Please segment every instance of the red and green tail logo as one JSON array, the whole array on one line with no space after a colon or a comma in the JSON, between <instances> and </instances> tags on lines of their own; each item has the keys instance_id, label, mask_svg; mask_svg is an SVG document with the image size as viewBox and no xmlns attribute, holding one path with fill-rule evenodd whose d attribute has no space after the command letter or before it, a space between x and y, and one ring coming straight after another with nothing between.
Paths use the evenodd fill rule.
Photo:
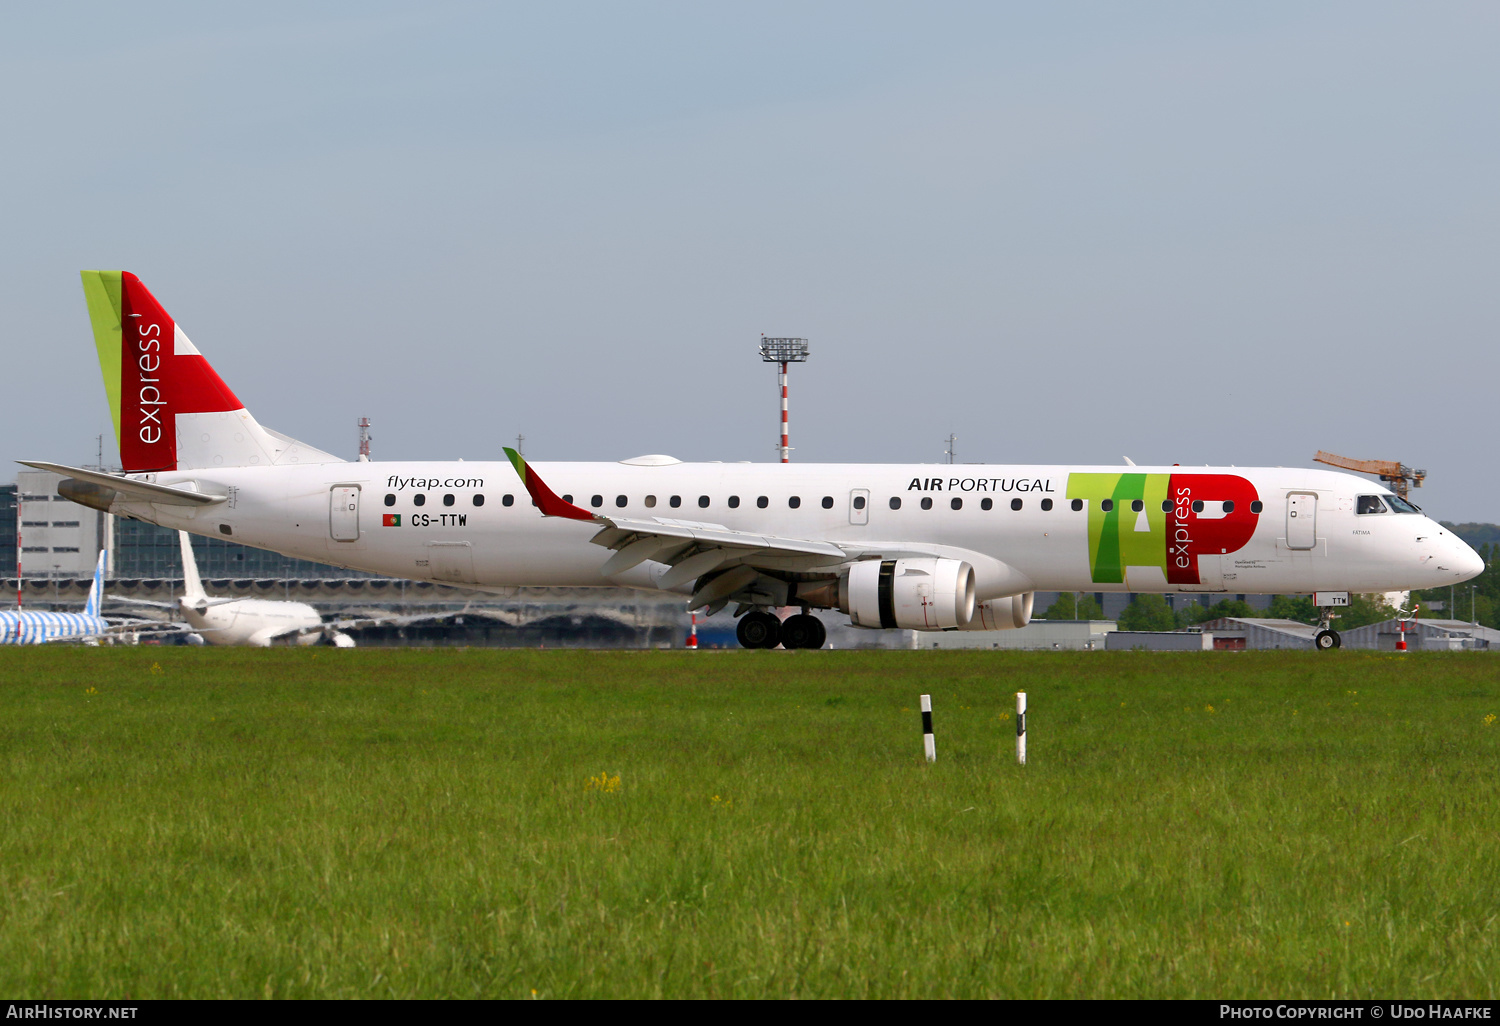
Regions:
<instances>
[{"instance_id":1,"label":"red and green tail logo","mask_svg":"<svg viewBox=\"0 0 1500 1026\"><path fill-rule=\"evenodd\" d=\"M1232 474L1071 473L1068 478L1067 497L1087 501L1090 568L1094 583L1126 583L1127 570L1159 568L1167 584L1196 585L1203 581L1199 566L1199 556L1230 554L1242 548L1252 537L1258 521L1257 491L1248 480Z\"/></svg>"},{"instance_id":2,"label":"red and green tail logo","mask_svg":"<svg viewBox=\"0 0 1500 1026\"><path fill-rule=\"evenodd\" d=\"M138 278L130 272L89 270L80 272L124 471L138 472L176 469L177 463L177 415L236 411L245 408Z\"/></svg>"}]
</instances>

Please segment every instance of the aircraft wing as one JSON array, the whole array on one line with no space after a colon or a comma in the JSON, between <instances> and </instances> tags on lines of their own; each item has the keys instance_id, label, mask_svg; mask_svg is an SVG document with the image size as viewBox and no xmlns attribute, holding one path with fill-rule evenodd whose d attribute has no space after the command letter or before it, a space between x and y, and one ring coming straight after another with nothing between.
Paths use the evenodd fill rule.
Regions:
<instances>
[{"instance_id":1,"label":"aircraft wing","mask_svg":"<svg viewBox=\"0 0 1500 1026\"><path fill-rule=\"evenodd\" d=\"M180 633L183 629L192 630L186 624L165 624L160 621L139 621L131 624L110 625L108 629L103 631L83 631L45 638L43 643L72 642L119 637L127 634L137 636Z\"/></svg>"},{"instance_id":2,"label":"aircraft wing","mask_svg":"<svg viewBox=\"0 0 1500 1026\"><path fill-rule=\"evenodd\" d=\"M108 595L105 600L113 603L148 606L157 608L174 609L178 608L178 602L169 602L114 595Z\"/></svg>"},{"instance_id":3,"label":"aircraft wing","mask_svg":"<svg viewBox=\"0 0 1500 1026\"><path fill-rule=\"evenodd\" d=\"M563 500L550 489L514 449L504 449L542 515L592 522L601 529L590 541L615 551L601 569L601 576L612 577L651 559L671 567L657 582L662 589L672 589L718 571L726 571L693 594L694 607L710 603L751 582L759 569L800 570L834 566L858 557L856 553L827 541L772 536L732 530L722 525L665 518L624 518L592 513Z\"/></svg>"}]
</instances>

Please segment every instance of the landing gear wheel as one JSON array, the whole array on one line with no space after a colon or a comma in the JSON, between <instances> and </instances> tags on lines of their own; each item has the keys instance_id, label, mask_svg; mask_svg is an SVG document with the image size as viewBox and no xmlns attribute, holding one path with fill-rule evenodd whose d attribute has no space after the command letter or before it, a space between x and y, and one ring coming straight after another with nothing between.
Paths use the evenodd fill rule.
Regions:
<instances>
[{"instance_id":1,"label":"landing gear wheel","mask_svg":"<svg viewBox=\"0 0 1500 1026\"><path fill-rule=\"evenodd\" d=\"M1324 629L1317 632L1315 636L1315 647L1321 651L1335 650L1341 647L1341 638L1338 633L1330 629Z\"/></svg>"},{"instance_id":2,"label":"landing gear wheel","mask_svg":"<svg viewBox=\"0 0 1500 1026\"><path fill-rule=\"evenodd\" d=\"M782 635L782 623L774 614L758 611L754 611L744 615L737 626L737 638L742 646L749 649L765 648L769 649L777 647L781 643Z\"/></svg>"},{"instance_id":3,"label":"landing gear wheel","mask_svg":"<svg viewBox=\"0 0 1500 1026\"><path fill-rule=\"evenodd\" d=\"M826 640L826 628L818 618L810 614L797 614L787 618L781 625L782 635L782 644L789 649L820 649Z\"/></svg>"}]
</instances>

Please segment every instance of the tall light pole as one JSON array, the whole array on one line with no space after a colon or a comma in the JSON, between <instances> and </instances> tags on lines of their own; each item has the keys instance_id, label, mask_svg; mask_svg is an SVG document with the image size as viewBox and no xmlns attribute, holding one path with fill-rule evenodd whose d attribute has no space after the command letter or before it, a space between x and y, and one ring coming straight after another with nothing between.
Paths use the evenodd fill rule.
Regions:
<instances>
[{"instance_id":1,"label":"tall light pole","mask_svg":"<svg viewBox=\"0 0 1500 1026\"><path fill-rule=\"evenodd\" d=\"M22 493L21 486L18 479L15 502L16 510L16 582L17 588L16 607L18 612L22 609L23 601L22 593L23 587L22 554L23 550L22 535ZM18 620L18 638L20 629Z\"/></svg>"},{"instance_id":2,"label":"tall light pole","mask_svg":"<svg viewBox=\"0 0 1500 1026\"><path fill-rule=\"evenodd\" d=\"M804 362L808 359L809 346L806 338L774 338L761 335L760 350L763 362L780 363L779 380L781 411L780 454L782 463L789 463L788 396L787 376L789 362Z\"/></svg>"}]
</instances>

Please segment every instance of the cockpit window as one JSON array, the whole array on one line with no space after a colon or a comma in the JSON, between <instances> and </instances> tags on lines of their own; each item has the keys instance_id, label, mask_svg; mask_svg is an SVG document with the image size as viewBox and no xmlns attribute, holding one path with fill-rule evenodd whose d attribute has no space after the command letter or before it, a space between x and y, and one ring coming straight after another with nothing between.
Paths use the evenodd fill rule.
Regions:
<instances>
[{"instance_id":1,"label":"cockpit window","mask_svg":"<svg viewBox=\"0 0 1500 1026\"><path fill-rule=\"evenodd\" d=\"M1361 495L1357 499L1356 513L1361 515L1386 513L1387 509L1379 495Z\"/></svg>"},{"instance_id":2,"label":"cockpit window","mask_svg":"<svg viewBox=\"0 0 1500 1026\"><path fill-rule=\"evenodd\" d=\"M1395 513L1420 513L1420 509L1416 506L1408 501L1396 495L1385 496L1386 501Z\"/></svg>"}]
</instances>

